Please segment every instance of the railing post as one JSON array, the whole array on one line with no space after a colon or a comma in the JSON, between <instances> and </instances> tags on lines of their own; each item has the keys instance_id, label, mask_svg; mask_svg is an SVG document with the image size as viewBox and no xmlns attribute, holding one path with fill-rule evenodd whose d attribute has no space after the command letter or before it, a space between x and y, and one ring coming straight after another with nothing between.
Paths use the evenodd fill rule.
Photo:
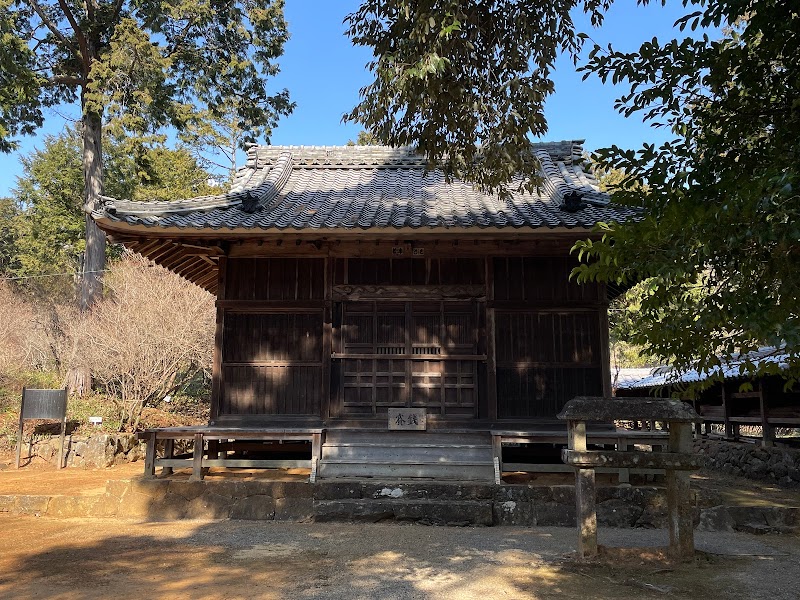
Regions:
<instances>
[{"instance_id":1,"label":"railing post","mask_svg":"<svg viewBox=\"0 0 800 600\"><path fill-rule=\"evenodd\" d=\"M589 558L594 557L598 554L597 533L597 522L595 505L596 489L594 468L576 468L576 483L575 487L577 527L579 535L578 554L580 558ZM568 441L570 450L583 452L587 451L586 425L585 421L568 421Z\"/></svg>"},{"instance_id":2,"label":"railing post","mask_svg":"<svg viewBox=\"0 0 800 600\"><path fill-rule=\"evenodd\" d=\"M688 472L671 469L666 469L667 498L670 546L670 553L675 557L683 559L691 559L694 555L693 522L690 483L690 476ZM691 423L683 422L669 422L669 452L690 454L692 450L692 428Z\"/></svg>"}]
</instances>

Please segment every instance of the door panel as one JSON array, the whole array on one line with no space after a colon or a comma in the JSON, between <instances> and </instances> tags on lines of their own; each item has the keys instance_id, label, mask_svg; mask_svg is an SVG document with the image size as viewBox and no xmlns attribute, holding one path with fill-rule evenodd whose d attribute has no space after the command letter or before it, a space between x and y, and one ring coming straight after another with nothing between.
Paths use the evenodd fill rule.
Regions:
<instances>
[{"instance_id":1,"label":"door panel","mask_svg":"<svg viewBox=\"0 0 800 600\"><path fill-rule=\"evenodd\" d=\"M386 414L388 407L426 407L431 414L446 415L475 416L477 411L478 311L480 307L477 302L426 301L407 302L344 302L341 307L341 340L337 355L342 373L339 394L342 416L372 416Z\"/></svg>"}]
</instances>

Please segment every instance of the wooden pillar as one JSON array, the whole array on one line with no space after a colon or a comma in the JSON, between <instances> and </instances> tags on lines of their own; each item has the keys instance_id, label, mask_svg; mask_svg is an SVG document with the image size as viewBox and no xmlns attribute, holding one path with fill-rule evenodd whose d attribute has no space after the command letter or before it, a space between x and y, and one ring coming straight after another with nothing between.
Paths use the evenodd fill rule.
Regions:
<instances>
[{"instance_id":1,"label":"wooden pillar","mask_svg":"<svg viewBox=\"0 0 800 600\"><path fill-rule=\"evenodd\" d=\"M193 459L192 466L192 474L190 477L190 481L202 481L203 477L202 462L204 450L203 445L203 434L197 433L194 437Z\"/></svg>"},{"instance_id":2,"label":"wooden pillar","mask_svg":"<svg viewBox=\"0 0 800 600\"><path fill-rule=\"evenodd\" d=\"M670 547L670 552L674 557L686 560L693 558L694 554L693 521L689 472L666 468L667 499ZM691 423L669 422L669 452L690 454L692 450L692 428Z\"/></svg>"},{"instance_id":3,"label":"wooden pillar","mask_svg":"<svg viewBox=\"0 0 800 600\"><path fill-rule=\"evenodd\" d=\"M156 443L156 436L155 432L151 431L148 436L146 444L146 452L144 474L145 478L151 478L155 476L155 465Z\"/></svg>"},{"instance_id":4,"label":"wooden pillar","mask_svg":"<svg viewBox=\"0 0 800 600\"><path fill-rule=\"evenodd\" d=\"M630 468L620 468L618 472L618 484L630 484ZM617 451L621 451L623 452L628 450L628 440L624 437L619 437L617 443Z\"/></svg>"},{"instance_id":5,"label":"wooden pillar","mask_svg":"<svg viewBox=\"0 0 800 600\"><path fill-rule=\"evenodd\" d=\"M21 453L21 449L23 441L24 429L24 420L23 416L24 412L24 402L25 390L23 387L23 398L20 410L19 422L17 440L16 451L15 468L18 469L20 468Z\"/></svg>"},{"instance_id":6,"label":"wooden pillar","mask_svg":"<svg viewBox=\"0 0 800 600\"><path fill-rule=\"evenodd\" d=\"M603 394L604 397L612 397L611 370L609 321L608 316L608 306L606 285L602 282L600 291L602 303L599 312L600 339L601 341L600 352Z\"/></svg>"},{"instance_id":7,"label":"wooden pillar","mask_svg":"<svg viewBox=\"0 0 800 600\"><path fill-rule=\"evenodd\" d=\"M576 482L575 486L576 504L576 516L578 532L578 558L590 558L596 556L598 552L597 533L597 524L595 504L596 490L594 468L576 468ZM568 441L570 450L585 452L587 448L586 431L586 423L582 421L568 421Z\"/></svg>"},{"instance_id":8,"label":"wooden pillar","mask_svg":"<svg viewBox=\"0 0 800 600\"><path fill-rule=\"evenodd\" d=\"M213 423L219 414L224 394L224 380L222 367L223 359L223 346L225 310L221 307L217 305L216 314L216 319L215 338L213 354L212 371L212 382L211 401L210 420ZM217 297L218 301L226 299L226 281L227 257L220 257L218 265L218 280Z\"/></svg>"},{"instance_id":9,"label":"wooden pillar","mask_svg":"<svg viewBox=\"0 0 800 600\"><path fill-rule=\"evenodd\" d=\"M320 416L326 422L331 416L331 392L333 339L332 291L334 267L334 259L330 256L324 259L324 294L325 306L323 310L323 327L322 350L323 354L322 379L320 409Z\"/></svg>"},{"instance_id":10,"label":"wooden pillar","mask_svg":"<svg viewBox=\"0 0 800 600\"><path fill-rule=\"evenodd\" d=\"M496 318L494 304L494 265L492 257L486 257L485 262L486 308L486 342L487 364L486 372L487 388L487 399L488 419L493 422L497 420L498 416L496 353Z\"/></svg>"},{"instance_id":11,"label":"wooden pillar","mask_svg":"<svg viewBox=\"0 0 800 600\"><path fill-rule=\"evenodd\" d=\"M770 447L774 445L774 432L772 427L769 422L768 415L768 408L763 388L763 385L759 385L758 396L759 400L762 429L762 445L766 447Z\"/></svg>"},{"instance_id":12,"label":"wooden pillar","mask_svg":"<svg viewBox=\"0 0 800 600\"><path fill-rule=\"evenodd\" d=\"M721 384L721 395L723 408L725 437L726 439L730 439L734 437L733 425L730 421L731 413L731 408L728 396L726 392L724 380Z\"/></svg>"},{"instance_id":13,"label":"wooden pillar","mask_svg":"<svg viewBox=\"0 0 800 600\"><path fill-rule=\"evenodd\" d=\"M172 459L174 456L174 439L170 438L164 440L164 459ZM167 476L173 474L173 468L170 466L163 466L161 472L162 476Z\"/></svg>"},{"instance_id":14,"label":"wooden pillar","mask_svg":"<svg viewBox=\"0 0 800 600\"><path fill-rule=\"evenodd\" d=\"M64 449L66 432L67 422L66 411L61 423L60 441L59 456L58 469L64 468Z\"/></svg>"}]
</instances>

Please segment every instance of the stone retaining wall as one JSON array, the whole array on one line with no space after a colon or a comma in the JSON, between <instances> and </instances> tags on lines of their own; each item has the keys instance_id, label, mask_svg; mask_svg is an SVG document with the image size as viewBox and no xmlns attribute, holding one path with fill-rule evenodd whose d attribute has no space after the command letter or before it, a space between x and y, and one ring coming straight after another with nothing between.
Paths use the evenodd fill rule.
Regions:
<instances>
[{"instance_id":1,"label":"stone retaining wall","mask_svg":"<svg viewBox=\"0 0 800 600\"><path fill-rule=\"evenodd\" d=\"M704 439L695 441L694 450L704 457L704 463L707 468L717 469L729 474L746 477L750 479L770 481L788 487L800 486L800 451L792 449L775 447L771 448L744 443L738 443Z\"/></svg>"},{"instance_id":2,"label":"stone retaining wall","mask_svg":"<svg viewBox=\"0 0 800 600\"><path fill-rule=\"evenodd\" d=\"M125 462L134 462L140 460L144 460L145 448L133 434L118 433L120 434L101 434L89 436L65 436L65 463L67 467L92 468L102 468ZM32 445L30 439L23 442L22 452L23 464L29 454L42 459L55 465L58 460L60 440L58 436L52 436L43 438L34 439Z\"/></svg>"},{"instance_id":3,"label":"stone retaining wall","mask_svg":"<svg viewBox=\"0 0 800 600\"><path fill-rule=\"evenodd\" d=\"M480 526L575 526L575 506L574 487L569 485L538 486L424 483L404 484L386 484L366 482L319 482L241 481L197 482L163 479L110 480L104 493L84 496L0 495L0 513L43 516L54 518L113 518L158 521L185 519L206 519L279 520L299 522L372 522L393 521L435 525ZM793 532L800 530L800 507L724 506L719 498L699 493L694 500L694 522L699 529L708 531ZM597 515L600 526L666 528L666 501L663 489L652 487L609 486L597 488Z\"/></svg>"}]
</instances>

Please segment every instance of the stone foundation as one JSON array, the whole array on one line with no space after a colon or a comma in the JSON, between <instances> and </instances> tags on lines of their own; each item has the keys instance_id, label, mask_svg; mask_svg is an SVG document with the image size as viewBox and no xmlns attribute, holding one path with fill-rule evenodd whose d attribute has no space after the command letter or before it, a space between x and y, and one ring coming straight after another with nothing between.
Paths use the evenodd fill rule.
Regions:
<instances>
[{"instance_id":1,"label":"stone foundation","mask_svg":"<svg viewBox=\"0 0 800 600\"><path fill-rule=\"evenodd\" d=\"M192 482L174 479L109 480L103 494L88 496L0 495L0 513L43 516L55 518L114 518L153 521L188 519L218 520L222 519L336 522L410 522L429 525L471 526L575 526L575 506L574 487L570 485L537 486L442 483L387 484L367 482L321 482L314 484L286 481L212 481ZM800 508L782 507L738 507L721 505L719 499L704 495L695 497L694 522L699 529L708 531L793 532L800 530ZM666 528L666 500L664 490L656 487L609 486L597 488L597 513L599 526Z\"/></svg>"},{"instance_id":2,"label":"stone foundation","mask_svg":"<svg viewBox=\"0 0 800 600\"><path fill-rule=\"evenodd\" d=\"M122 463L144 460L145 448L139 441L134 434L101 434L89 436L66 436L64 445L65 463L66 467L91 468L103 468ZM42 438L34 439L32 445L30 439L24 441L22 448L22 457L23 465L29 455L37 457L55 465L58 461L60 441L59 436L53 436Z\"/></svg>"},{"instance_id":3,"label":"stone foundation","mask_svg":"<svg viewBox=\"0 0 800 600\"><path fill-rule=\"evenodd\" d=\"M774 482L786 487L800 487L800 450L775 447L764 447L751 444L730 442L715 440L701 439L695 441L694 451L704 457L705 466L733 475L746 477L750 479Z\"/></svg>"}]
</instances>

